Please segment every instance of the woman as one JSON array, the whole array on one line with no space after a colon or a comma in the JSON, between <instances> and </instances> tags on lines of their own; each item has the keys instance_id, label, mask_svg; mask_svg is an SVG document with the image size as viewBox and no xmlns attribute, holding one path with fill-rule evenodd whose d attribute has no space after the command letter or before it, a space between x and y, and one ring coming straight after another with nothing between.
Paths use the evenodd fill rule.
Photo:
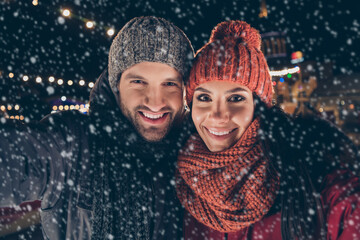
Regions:
<instances>
[{"instance_id":1,"label":"woman","mask_svg":"<svg viewBox=\"0 0 360 240\"><path fill-rule=\"evenodd\" d=\"M261 42L259 33L247 23L239 21L227 21L219 24L213 31L208 43L198 51L187 85L187 103L191 106L193 120L197 133L192 135L178 157L177 193L180 200L186 209L184 228L185 239L360 239L360 186L356 171L359 167L355 161L357 153L350 140L341 132L326 122L316 118L291 118L276 107L272 107L272 88L271 79L266 61L260 49Z\"/></svg>"}]
</instances>

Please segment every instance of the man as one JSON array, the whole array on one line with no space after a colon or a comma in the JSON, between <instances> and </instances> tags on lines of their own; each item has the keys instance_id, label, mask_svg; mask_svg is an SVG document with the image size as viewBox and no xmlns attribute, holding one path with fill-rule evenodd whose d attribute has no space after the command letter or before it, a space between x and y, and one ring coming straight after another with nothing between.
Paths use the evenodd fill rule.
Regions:
<instances>
[{"instance_id":1,"label":"man","mask_svg":"<svg viewBox=\"0 0 360 240\"><path fill-rule=\"evenodd\" d=\"M121 29L110 48L108 69L99 78L90 96L90 113L85 115L72 111L49 115L41 123L25 126L1 117L0 126L0 205L18 204L28 200L42 199L41 216L45 239L176 239L181 235L181 217L178 213L181 208L174 193L172 176L178 148L186 137L186 132L178 126L184 114L183 93L183 81L189 70L193 52L190 42L182 31L164 19L153 17L139 17L131 20Z\"/></svg>"}]
</instances>

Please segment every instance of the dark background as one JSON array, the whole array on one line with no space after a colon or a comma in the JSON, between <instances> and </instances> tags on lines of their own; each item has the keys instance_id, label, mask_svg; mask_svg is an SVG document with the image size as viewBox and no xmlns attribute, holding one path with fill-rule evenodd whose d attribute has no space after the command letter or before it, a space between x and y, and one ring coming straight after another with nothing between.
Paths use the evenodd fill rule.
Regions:
<instances>
[{"instance_id":1,"label":"dark background","mask_svg":"<svg viewBox=\"0 0 360 240\"><path fill-rule=\"evenodd\" d=\"M148 15L154 15L171 21L185 32L191 41L195 50L199 49L208 39L214 26L225 20L244 20L263 33L274 32L283 32L286 37L287 56L281 61L269 61L270 70L280 70L284 68L284 62L290 62L290 54L295 51L302 51L305 61L311 62L313 68L327 73L318 79L318 88L320 93L317 98L330 96L329 103L336 105L345 123L343 129L347 128L349 132L359 134L360 128L360 76L359 72L360 26L359 7L354 4L359 1L341 0L267 0L236 0L232 1L222 0L183 1L169 0L120 0L116 1L104 0L74 0L70 1L38 0L38 5L34 6L31 0L0 0L0 107L12 106L12 109L6 111L8 115L20 115L25 117L25 121L38 120L50 113L53 105L86 103L91 89L86 86L79 86L78 81L83 78L87 83L94 82L107 65L107 54L113 38L106 35L107 27L114 27L118 32L127 21L134 17ZM27 239L41 239L41 231L38 225L20 233L4 237L0 239L18 239L21 235ZM64 84L60 86L47 80L49 76L64 80ZM67 8L73 13L70 18L62 17L60 9ZM85 26L86 19L96 21L96 27L88 30ZM258 17L262 6L267 8L267 17ZM356 104L351 114L348 110L349 104ZM35 78L39 76L43 79L41 83L36 83ZM74 81L74 85L70 86L65 83L70 79ZM26 83L22 79L24 74L30 77ZM345 122L347 116L351 116L353 120ZM354 89L345 99L345 93ZM66 101L59 100L63 96L67 97ZM16 104L21 108L14 110ZM8 77L11 72L15 77ZM339 88L343 93L338 93Z\"/></svg>"},{"instance_id":2,"label":"dark background","mask_svg":"<svg viewBox=\"0 0 360 240\"><path fill-rule=\"evenodd\" d=\"M246 21L262 33L274 31L285 32L288 58L293 51L302 51L305 59L315 61L320 68L323 63L331 63L335 74L350 75L359 72L360 24L358 8L352 1L338 0L266 0L267 17L259 18L261 4L266 2L261 0L243 1L212 0L196 1L155 0L148 1L144 0L131 1L121 0L116 1L104 0L95 1L85 0L61 1L50 1L38 0L38 5L34 6L31 0L0 0L0 104L20 104L19 112L26 117L38 120L50 112L52 107L61 96L66 96L69 103L86 103L91 88L87 87L80 87L77 82L83 78L87 83L93 82L107 66L107 54L113 38L106 35L106 27L113 27L118 31L127 21L136 16L153 15L166 18L182 29L188 36L196 52L207 40L214 25L224 20L235 19ZM48 82L49 75L66 82L61 86ZM69 18L62 17L60 8L69 8L73 15ZM87 29L84 22L86 18L96 22L95 29ZM42 84L35 83L36 76L42 77ZM24 74L29 76L29 82L21 81ZM76 83L71 86L65 84L70 79ZM273 63L269 67L274 70L280 67ZM10 72L15 73L13 78L7 77Z\"/></svg>"}]
</instances>

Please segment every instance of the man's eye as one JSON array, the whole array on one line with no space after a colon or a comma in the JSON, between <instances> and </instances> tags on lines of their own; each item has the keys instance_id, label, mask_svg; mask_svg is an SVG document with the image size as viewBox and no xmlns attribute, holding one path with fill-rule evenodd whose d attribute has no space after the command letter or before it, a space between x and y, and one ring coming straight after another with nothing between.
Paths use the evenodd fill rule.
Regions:
<instances>
[{"instance_id":1,"label":"man's eye","mask_svg":"<svg viewBox=\"0 0 360 240\"><path fill-rule=\"evenodd\" d=\"M203 102L207 102L211 101L211 98L206 94L202 94L198 96L197 95L197 100Z\"/></svg>"},{"instance_id":2,"label":"man's eye","mask_svg":"<svg viewBox=\"0 0 360 240\"><path fill-rule=\"evenodd\" d=\"M166 86L177 86L177 84L173 82L168 82L164 83Z\"/></svg>"},{"instance_id":3,"label":"man's eye","mask_svg":"<svg viewBox=\"0 0 360 240\"><path fill-rule=\"evenodd\" d=\"M240 102L245 100L246 99L242 96L238 95L235 95L228 98L229 103L230 102Z\"/></svg>"},{"instance_id":4,"label":"man's eye","mask_svg":"<svg viewBox=\"0 0 360 240\"><path fill-rule=\"evenodd\" d=\"M141 80L132 80L131 83L138 84L142 84L145 82Z\"/></svg>"}]
</instances>

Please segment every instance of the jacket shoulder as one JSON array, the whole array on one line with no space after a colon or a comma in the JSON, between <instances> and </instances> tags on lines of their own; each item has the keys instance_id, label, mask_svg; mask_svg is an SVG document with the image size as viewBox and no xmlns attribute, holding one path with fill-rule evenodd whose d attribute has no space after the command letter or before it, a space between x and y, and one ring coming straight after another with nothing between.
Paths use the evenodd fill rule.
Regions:
<instances>
[{"instance_id":1,"label":"jacket shoulder","mask_svg":"<svg viewBox=\"0 0 360 240\"><path fill-rule=\"evenodd\" d=\"M332 123L326 120L322 119L318 117L309 116L307 117L299 118L295 120L302 126L304 132L306 132L306 136L304 138L305 143L303 148L311 150L321 156L319 157L324 157L328 162L339 167L351 170L356 176L360 176L360 172L359 157L358 150L354 143L350 140L342 130Z\"/></svg>"},{"instance_id":2,"label":"jacket shoulder","mask_svg":"<svg viewBox=\"0 0 360 240\"><path fill-rule=\"evenodd\" d=\"M336 126L330 122L319 117L315 116L293 117L286 114L279 108L274 107L266 110L262 122L263 137L267 145L271 148L272 152L280 152L282 157L299 159L308 166L311 171L325 173L337 169L348 169L356 175L360 176L360 164L358 160L359 156L357 148L347 136Z\"/></svg>"}]
</instances>

